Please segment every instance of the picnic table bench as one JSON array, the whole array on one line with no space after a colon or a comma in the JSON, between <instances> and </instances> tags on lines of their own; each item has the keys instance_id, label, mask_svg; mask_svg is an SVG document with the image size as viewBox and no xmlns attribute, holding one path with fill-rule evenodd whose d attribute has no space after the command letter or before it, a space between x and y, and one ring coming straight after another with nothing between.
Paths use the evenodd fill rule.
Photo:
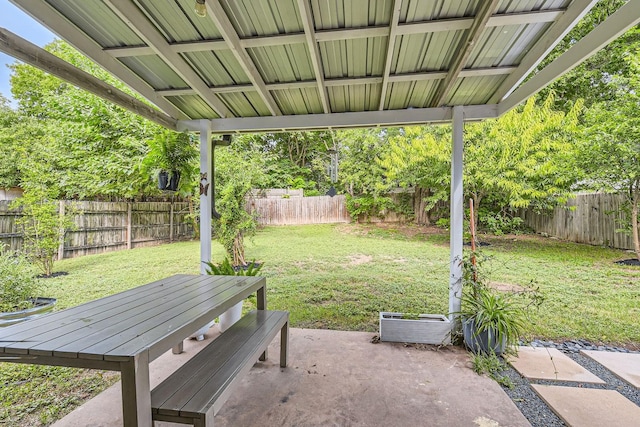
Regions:
<instances>
[{"instance_id":1,"label":"picnic table bench","mask_svg":"<svg viewBox=\"0 0 640 427\"><path fill-rule=\"evenodd\" d=\"M266 349L277 334L281 333L280 367L287 367L288 331L288 312L259 310L248 313L167 378L151 392L152 416L154 420L191 424L197 427L213 427L213 418L245 374L249 371L259 358L266 359Z\"/></svg>"}]
</instances>

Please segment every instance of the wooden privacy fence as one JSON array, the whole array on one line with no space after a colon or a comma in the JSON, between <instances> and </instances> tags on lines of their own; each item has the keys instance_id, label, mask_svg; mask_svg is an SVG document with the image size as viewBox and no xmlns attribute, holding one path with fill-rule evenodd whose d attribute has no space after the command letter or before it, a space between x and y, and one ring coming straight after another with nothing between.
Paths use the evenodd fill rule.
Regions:
<instances>
[{"instance_id":1,"label":"wooden privacy fence","mask_svg":"<svg viewBox=\"0 0 640 427\"><path fill-rule=\"evenodd\" d=\"M258 198L250 200L247 207L250 211L256 212L259 224L264 225L294 225L328 223L339 223L350 222L350 218L346 208L346 199L344 195L337 195L333 197L327 196L305 197L277 198Z\"/></svg>"},{"instance_id":2,"label":"wooden privacy fence","mask_svg":"<svg viewBox=\"0 0 640 427\"><path fill-rule=\"evenodd\" d=\"M633 243L630 235L615 230L619 229L618 220L624 218L619 211L625 198L621 195L617 194L594 193L596 194L580 194L574 199L569 200L565 206L556 208L551 212L536 213L530 210L522 211L521 216L527 225L532 228L538 233L543 233L566 240L595 245L603 245L623 249L633 249Z\"/></svg>"},{"instance_id":3,"label":"wooden privacy fence","mask_svg":"<svg viewBox=\"0 0 640 427\"><path fill-rule=\"evenodd\" d=\"M193 236L193 228L187 218L189 207L187 202L102 202L84 201L76 202L62 201L61 208L73 204L79 213L72 217L77 229L67 232L59 250L59 258L70 258L78 256L153 245L171 241L188 239ZM0 242L6 244L13 250L19 250L22 246L22 237L14 220L21 215L19 211L10 209L8 201L0 201Z\"/></svg>"}]
</instances>

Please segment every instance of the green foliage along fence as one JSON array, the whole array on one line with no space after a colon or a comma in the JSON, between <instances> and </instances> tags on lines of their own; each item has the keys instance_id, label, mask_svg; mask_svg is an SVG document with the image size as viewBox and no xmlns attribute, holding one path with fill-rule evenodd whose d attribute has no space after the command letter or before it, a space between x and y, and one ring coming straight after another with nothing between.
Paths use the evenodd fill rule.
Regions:
<instances>
[{"instance_id":1,"label":"green foliage along fence","mask_svg":"<svg viewBox=\"0 0 640 427\"><path fill-rule=\"evenodd\" d=\"M189 210L187 202L103 202L87 201L75 202L65 201L64 205L73 204L80 214L74 216L75 230L67 231L57 258L70 258L83 255L147 246L179 240L184 240L193 237L193 228L187 217ZM19 250L22 246L22 237L15 221L21 214L18 210L10 209L8 201L0 201L0 242L8 245L11 250Z\"/></svg>"},{"instance_id":2,"label":"green foliage along fence","mask_svg":"<svg viewBox=\"0 0 640 427\"><path fill-rule=\"evenodd\" d=\"M570 241L595 245L602 245L622 249L634 249L631 235L618 231L621 227L620 222L624 219L621 209L624 202L624 196L616 194L596 193L594 194L580 194L575 198L568 201L565 206L556 207L552 212L537 213L530 210L522 211L521 216L527 225L538 233L545 233L551 236Z\"/></svg>"}]
</instances>

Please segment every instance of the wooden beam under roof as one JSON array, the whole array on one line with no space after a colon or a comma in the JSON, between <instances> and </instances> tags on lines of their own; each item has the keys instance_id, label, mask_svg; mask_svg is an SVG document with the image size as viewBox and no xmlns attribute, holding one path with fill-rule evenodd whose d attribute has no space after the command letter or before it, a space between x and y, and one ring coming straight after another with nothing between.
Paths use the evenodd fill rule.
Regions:
<instances>
[{"instance_id":1,"label":"wooden beam under roof","mask_svg":"<svg viewBox=\"0 0 640 427\"><path fill-rule=\"evenodd\" d=\"M401 10L402 0L394 0L393 4L392 15L389 30L385 62L382 79L382 84L379 105L379 110L383 110L385 103L390 71L394 52L400 13Z\"/></svg>"},{"instance_id":2,"label":"wooden beam under roof","mask_svg":"<svg viewBox=\"0 0 640 427\"><path fill-rule=\"evenodd\" d=\"M496 8L500 0L487 0L480 3L480 6L476 14L472 25L457 47L457 55L453 58L448 70L446 78L441 81L437 89L431 104L432 107L441 106L444 102L450 91L453 87L460 73L464 67L471 53L485 28L493 12Z\"/></svg>"},{"instance_id":3,"label":"wooden beam under roof","mask_svg":"<svg viewBox=\"0 0 640 427\"><path fill-rule=\"evenodd\" d=\"M281 111L275 100L266 87L264 81L257 68L243 46L237 33L223 8L218 0L209 0L206 2L207 12L207 19L211 19L219 30L234 56L254 86L260 96L272 115L282 115Z\"/></svg>"},{"instance_id":4,"label":"wooden beam under roof","mask_svg":"<svg viewBox=\"0 0 640 427\"><path fill-rule=\"evenodd\" d=\"M440 80L446 78L447 73L439 71L433 71L429 72L396 74L388 76L388 83L411 82L433 80ZM373 76L371 77L335 78L324 80L324 86L329 87L374 84L383 84L383 76ZM493 76L511 74L517 67L507 67L497 67L475 68L462 70L459 75L460 78ZM305 80L303 81L298 81L271 83L267 83L266 87L269 91L301 89L317 87L317 80ZM249 84L220 86L209 88L213 93L235 93L255 90L254 86ZM157 90L156 93L162 96L175 96L192 95L196 93L190 88L178 88L176 89L167 89Z\"/></svg>"},{"instance_id":5,"label":"wooden beam under roof","mask_svg":"<svg viewBox=\"0 0 640 427\"><path fill-rule=\"evenodd\" d=\"M535 94L552 82L577 66L608 44L623 34L632 27L640 23L640 0L630 0L602 23L568 49L568 50L554 60L511 94L499 104L499 113L503 114Z\"/></svg>"},{"instance_id":6,"label":"wooden beam under roof","mask_svg":"<svg viewBox=\"0 0 640 427\"><path fill-rule=\"evenodd\" d=\"M100 97L116 104L130 111L169 129L176 130L177 120L145 104L132 96L78 68L7 30L0 27L0 51L24 62L71 83Z\"/></svg>"},{"instance_id":7,"label":"wooden beam under roof","mask_svg":"<svg viewBox=\"0 0 640 427\"><path fill-rule=\"evenodd\" d=\"M146 82L123 64L101 50L99 45L65 18L47 2L24 1L10 0L34 19L49 28L85 55L101 66L159 108L167 114L178 119L188 118L182 111L162 97L158 96Z\"/></svg>"},{"instance_id":8,"label":"wooden beam under roof","mask_svg":"<svg viewBox=\"0 0 640 427\"><path fill-rule=\"evenodd\" d=\"M159 33L157 28L150 22L146 16L134 3L129 0L104 0L104 2L122 21L154 50L156 54L162 58L166 64L176 72L220 117L230 117L234 115L231 112L221 100L214 94L209 91L209 87L202 79L181 56L173 51L163 35Z\"/></svg>"},{"instance_id":9,"label":"wooden beam under roof","mask_svg":"<svg viewBox=\"0 0 640 427\"><path fill-rule=\"evenodd\" d=\"M473 18L452 18L419 22L399 23L395 31L396 35L404 35L469 29L473 22ZM564 14L564 10L554 9L541 11L500 14L493 15L487 23L487 27L518 25L552 22ZM388 25L374 27L337 29L314 31L315 42L323 42L375 37L385 37L389 35L390 29ZM268 36L260 36L240 39L240 45L243 49L282 45L307 43L306 33L290 33ZM171 43L170 48L177 53L204 51L226 50L230 48L223 39ZM156 54L152 48L145 46L118 47L106 48L103 50L115 58Z\"/></svg>"},{"instance_id":10,"label":"wooden beam under roof","mask_svg":"<svg viewBox=\"0 0 640 427\"><path fill-rule=\"evenodd\" d=\"M561 17L551 25L547 31L526 54L520 62L518 69L507 78L500 86L492 97L489 102L497 103L512 92L538 65L556 46L564 37L588 12L595 4L599 0L584 0L582 1L573 1L569 7Z\"/></svg>"},{"instance_id":11,"label":"wooden beam under roof","mask_svg":"<svg viewBox=\"0 0 640 427\"><path fill-rule=\"evenodd\" d=\"M306 41L311 59L312 64L316 78L318 94L325 114L331 112L328 100L328 96L326 91L324 75L324 71L322 67L322 62L315 34L315 27L311 10L307 0L298 0L297 2L306 37Z\"/></svg>"}]
</instances>

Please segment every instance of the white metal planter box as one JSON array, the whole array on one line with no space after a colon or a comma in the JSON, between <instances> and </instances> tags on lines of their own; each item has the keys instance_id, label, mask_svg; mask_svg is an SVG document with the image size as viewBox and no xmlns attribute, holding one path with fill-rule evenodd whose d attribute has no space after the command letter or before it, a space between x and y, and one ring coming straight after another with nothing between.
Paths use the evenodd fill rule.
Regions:
<instances>
[{"instance_id":1,"label":"white metal planter box","mask_svg":"<svg viewBox=\"0 0 640 427\"><path fill-rule=\"evenodd\" d=\"M447 317L443 315L429 314L421 314L416 318L403 318L403 313L380 312L380 341L432 344L451 344L451 323Z\"/></svg>"}]
</instances>

